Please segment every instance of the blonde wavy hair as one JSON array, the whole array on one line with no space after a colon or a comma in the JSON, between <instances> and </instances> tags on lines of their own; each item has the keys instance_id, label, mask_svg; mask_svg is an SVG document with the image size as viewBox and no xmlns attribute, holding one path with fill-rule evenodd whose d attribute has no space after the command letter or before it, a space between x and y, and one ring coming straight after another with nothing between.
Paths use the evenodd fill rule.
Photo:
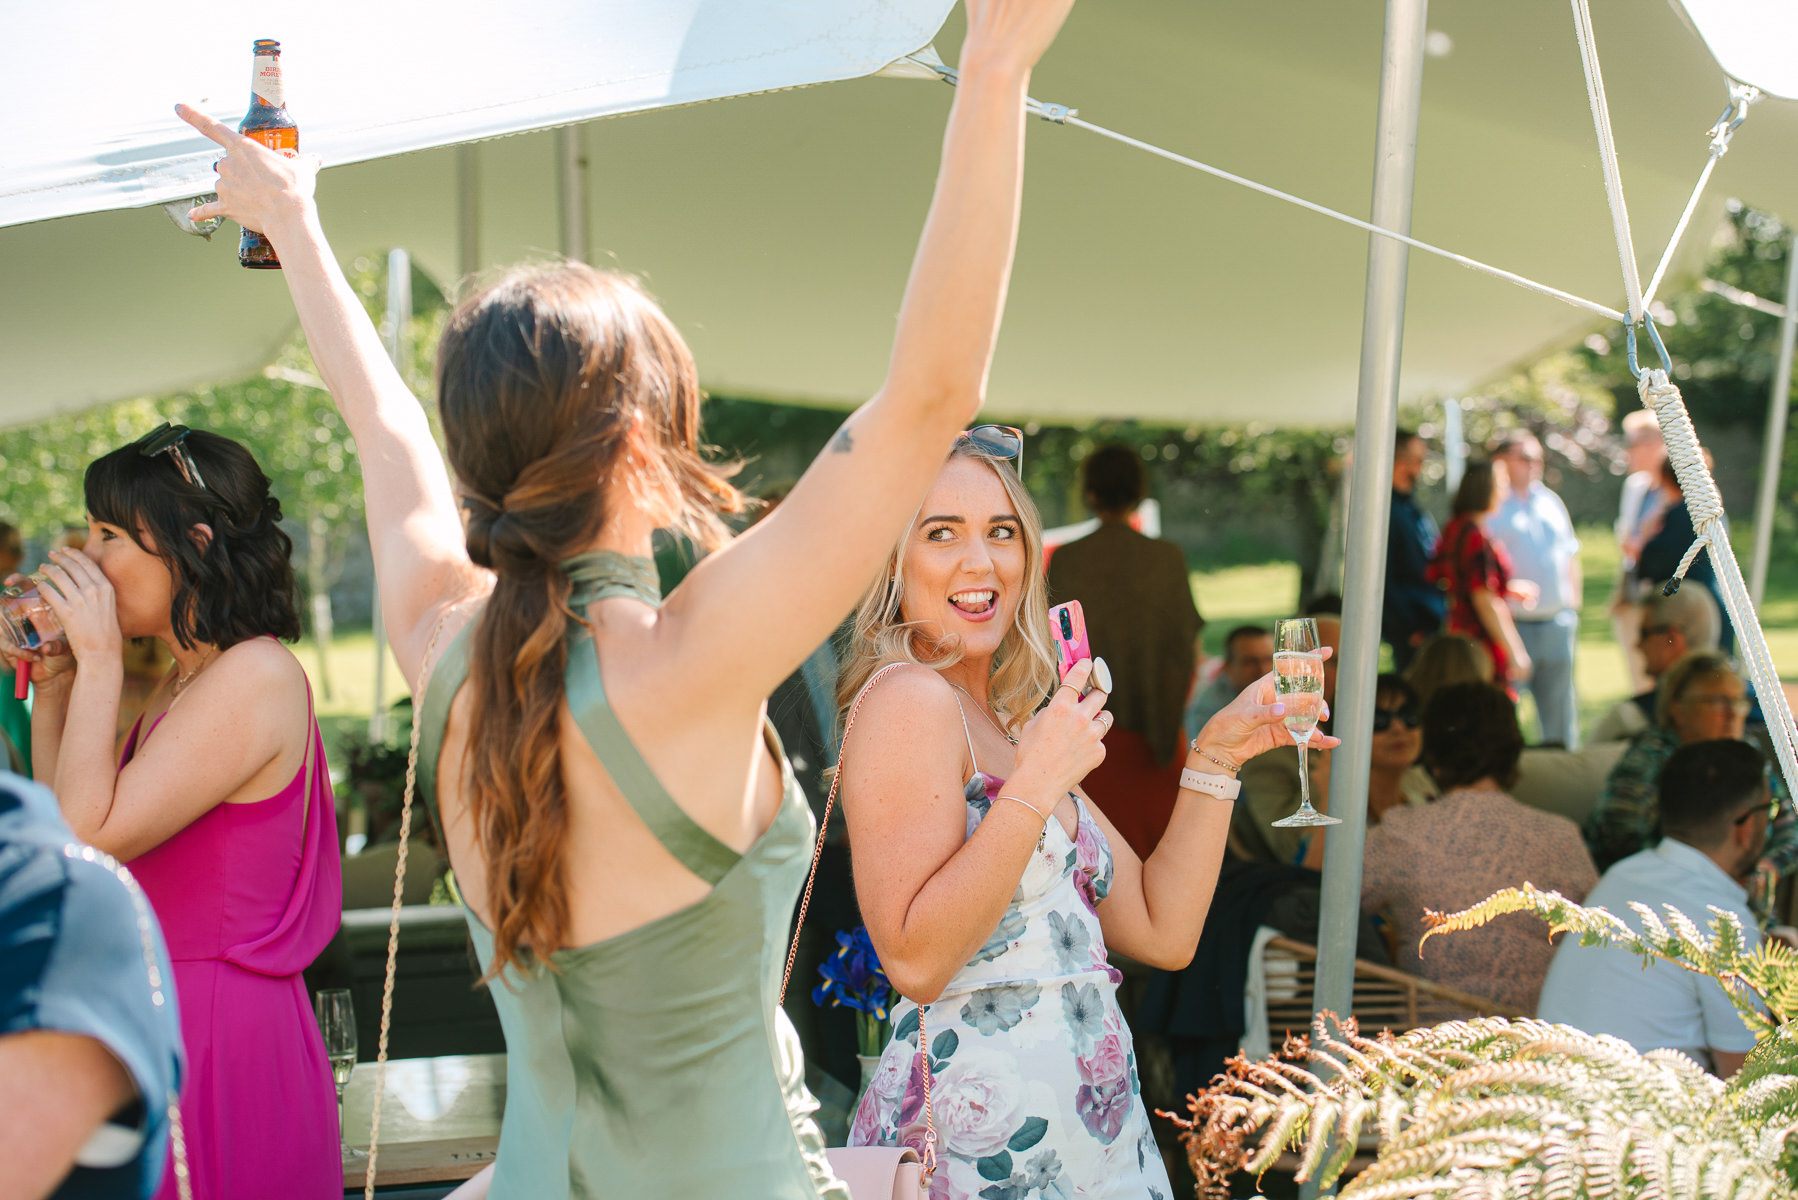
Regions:
<instances>
[{"instance_id":1,"label":"blonde wavy hair","mask_svg":"<svg viewBox=\"0 0 1798 1200\"><path fill-rule=\"evenodd\" d=\"M944 465L962 457L984 463L999 479L1018 518L1025 546L1024 589L1014 618L995 655L986 697L1013 735L1047 698L1058 676L1049 627L1041 515L1011 466L978 450L968 438L956 441ZM890 553L886 568L865 593L854 613L849 650L838 681L839 723L844 723L857 695L876 671L892 663L907 662L940 671L961 661L964 650L957 636L932 642L919 622L903 621L904 552L917 527L915 518L900 536Z\"/></svg>"}]
</instances>

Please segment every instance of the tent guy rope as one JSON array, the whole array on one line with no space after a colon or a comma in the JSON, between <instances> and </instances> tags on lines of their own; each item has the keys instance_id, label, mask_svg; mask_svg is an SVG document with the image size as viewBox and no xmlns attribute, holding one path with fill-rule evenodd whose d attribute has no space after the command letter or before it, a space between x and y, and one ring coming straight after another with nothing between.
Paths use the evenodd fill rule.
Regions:
<instances>
[{"instance_id":1,"label":"tent guy rope","mask_svg":"<svg viewBox=\"0 0 1798 1200\"><path fill-rule=\"evenodd\" d=\"M1651 305L1718 161L1726 154L1735 131L1746 120L1750 108L1761 96L1760 89L1737 83L1729 83L1730 100L1722 115L1710 130L1711 146L1707 160L1643 296L1644 305Z\"/></svg>"}]
</instances>

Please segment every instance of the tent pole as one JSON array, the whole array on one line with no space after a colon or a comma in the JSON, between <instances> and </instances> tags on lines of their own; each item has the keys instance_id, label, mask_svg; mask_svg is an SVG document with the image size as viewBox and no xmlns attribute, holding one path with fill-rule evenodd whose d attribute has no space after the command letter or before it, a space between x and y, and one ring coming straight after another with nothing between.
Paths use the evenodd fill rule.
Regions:
<instances>
[{"instance_id":1,"label":"tent pole","mask_svg":"<svg viewBox=\"0 0 1798 1200\"><path fill-rule=\"evenodd\" d=\"M1761 607L1768 570L1792 381L1795 336L1798 332L1798 232L1788 246L1788 266L1779 352L1767 414L1762 469L1755 513L1755 540L1749 587L1751 600L1757 612Z\"/></svg>"},{"instance_id":2,"label":"tent pole","mask_svg":"<svg viewBox=\"0 0 1798 1200\"><path fill-rule=\"evenodd\" d=\"M479 147L475 144L464 144L457 147L458 231L458 276L460 288L466 288L468 280L481 268L479 234L480 209L479 204Z\"/></svg>"},{"instance_id":3,"label":"tent pole","mask_svg":"<svg viewBox=\"0 0 1798 1200\"><path fill-rule=\"evenodd\" d=\"M1343 823L1327 829L1314 1009L1344 1015L1350 1012L1358 921L1373 705L1376 689L1409 249L1402 243L1377 236L1370 238L1355 432L1354 471L1348 522L1343 634L1332 728L1344 744L1332 754L1329 812ZM1428 0L1387 0L1378 112L1371 220L1384 228L1410 233Z\"/></svg>"},{"instance_id":4,"label":"tent pole","mask_svg":"<svg viewBox=\"0 0 1798 1200\"><path fill-rule=\"evenodd\" d=\"M412 303L410 281L411 267L408 250L394 247L389 253L385 312L382 324L382 331L390 359L403 378L405 372L404 356ZM384 699L385 691L387 648L378 583L372 589L372 625L374 660L374 691L368 727L369 742L376 745L384 743L387 735L387 707Z\"/></svg>"},{"instance_id":5,"label":"tent pole","mask_svg":"<svg viewBox=\"0 0 1798 1200\"><path fill-rule=\"evenodd\" d=\"M570 124L556 130L559 206L560 250L566 259L588 262L587 232L587 162L582 145L582 127Z\"/></svg>"}]
</instances>

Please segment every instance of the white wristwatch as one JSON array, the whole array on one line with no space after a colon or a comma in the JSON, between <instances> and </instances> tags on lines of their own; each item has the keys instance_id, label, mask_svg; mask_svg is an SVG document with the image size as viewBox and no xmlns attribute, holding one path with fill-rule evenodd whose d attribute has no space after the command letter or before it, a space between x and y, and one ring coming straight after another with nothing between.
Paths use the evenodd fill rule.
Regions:
<instances>
[{"instance_id":1,"label":"white wristwatch","mask_svg":"<svg viewBox=\"0 0 1798 1200\"><path fill-rule=\"evenodd\" d=\"M1240 780L1219 774L1202 773L1190 768L1183 768L1180 779L1180 785L1183 790L1191 790L1225 800L1233 800L1239 795L1241 788Z\"/></svg>"}]
</instances>

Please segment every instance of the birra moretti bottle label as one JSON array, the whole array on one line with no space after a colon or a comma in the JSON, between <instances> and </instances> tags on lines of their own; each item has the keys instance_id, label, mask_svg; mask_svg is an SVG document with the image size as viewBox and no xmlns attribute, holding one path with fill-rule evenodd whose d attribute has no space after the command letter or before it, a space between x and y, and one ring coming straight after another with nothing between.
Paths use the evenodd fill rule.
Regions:
<instances>
[{"instance_id":1,"label":"birra moretti bottle label","mask_svg":"<svg viewBox=\"0 0 1798 1200\"><path fill-rule=\"evenodd\" d=\"M285 105L285 99L280 59L274 55L257 54L253 60L252 85L253 102L279 109Z\"/></svg>"}]
</instances>

